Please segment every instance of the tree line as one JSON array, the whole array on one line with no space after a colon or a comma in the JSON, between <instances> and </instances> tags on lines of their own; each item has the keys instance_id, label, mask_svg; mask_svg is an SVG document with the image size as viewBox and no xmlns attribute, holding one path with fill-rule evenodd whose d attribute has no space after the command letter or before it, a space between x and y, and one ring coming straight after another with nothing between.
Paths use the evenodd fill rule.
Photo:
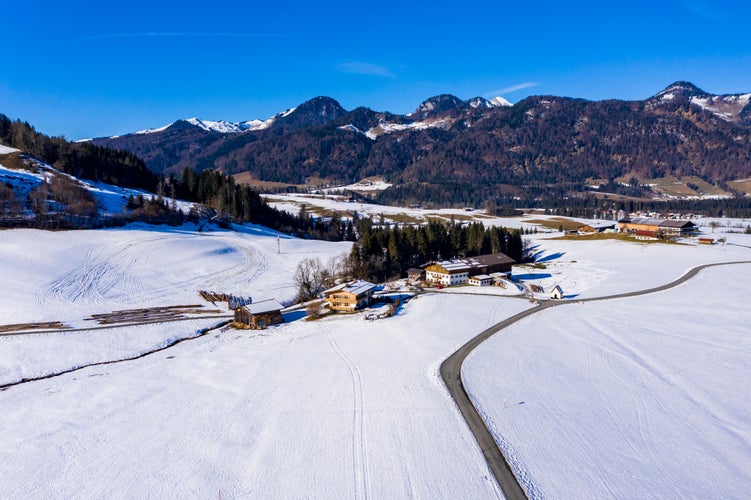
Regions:
<instances>
[{"instance_id":1,"label":"tree line","mask_svg":"<svg viewBox=\"0 0 751 500\"><path fill-rule=\"evenodd\" d=\"M38 132L29 123L18 120L12 121L5 114L0 114L0 142L37 158L63 172L78 178L99 181L124 187L152 190L157 183L158 177L149 170L141 159L129 152L97 146L89 142L69 142L63 137L50 137Z\"/></svg>"}]
</instances>

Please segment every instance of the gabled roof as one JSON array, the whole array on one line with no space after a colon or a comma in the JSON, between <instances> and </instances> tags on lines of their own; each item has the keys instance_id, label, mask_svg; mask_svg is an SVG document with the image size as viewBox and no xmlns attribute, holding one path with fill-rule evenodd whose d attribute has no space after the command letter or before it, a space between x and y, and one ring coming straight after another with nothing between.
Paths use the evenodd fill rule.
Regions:
<instances>
[{"instance_id":1,"label":"gabled roof","mask_svg":"<svg viewBox=\"0 0 751 500\"><path fill-rule=\"evenodd\" d=\"M270 299L240 307L251 314L260 314L277 311L278 311L284 308L276 299Z\"/></svg>"},{"instance_id":2,"label":"gabled roof","mask_svg":"<svg viewBox=\"0 0 751 500\"><path fill-rule=\"evenodd\" d=\"M662 224L663 220L654 219L645 217L637 217L633 218L620 220L619 223L636 224L640 225L659 226Z\"/></svg>"},{"instance_id":3,"label":"gabled roof","mask_svg":"<svg viewBox=\"0 0 751 500\"><path fill-rule=\"evenodd\" d=\"M492 276L483 274L479 274L470 278L470 279L481 280L492 280L493 278Z\"/></svg>"},{"instance_id":4,"label":"gabled roof","mask_svg":"<svg viewBox=\"0 0 751 500\"><path fill-rule=\"evenodd\" d=\"M682 220L672 220L664 220L660 226L663 227L679 228L690 227L696 226L690 221Z\"/></svg>"},{"instance_id":5,"label":"gabled roof","mask_svg":"<svg viewBox=\"0 0 751 500\"><path fill-rule=\"evenodd\" d=\"M485 266L501 264L512 264L516 262L515 260L508 256L502 253L497 253L493 254L489 254L472 257L466 259L472 264L476 263L481 266Z\"/></svg>"},{"instance_id":6,"label":"gabled roof","mask_svg":"<svg viewBox=\"0 0 751 500\"><path fill-rule=\"evenodd\" d=\"M456 260L450 261L445 261L437 262L434 264L439 266L445 270L450 274L455 273L467 272L471 267L465 262L460 260Z\"/></svg>"},{"instance_id":7,"label":"gabled roof","mask_svg":"<svg viewBox=\"0 0 751 500\"><path fill-rule=\"evenodd\" d=\"M338 285L327 290L323 292L326 295L337 292L345 292L355 294L353 295L358 296L368 292L376 287L376 285L371 283L364 280L356 280L351 282Z\"/></svg>"}]
</instances>

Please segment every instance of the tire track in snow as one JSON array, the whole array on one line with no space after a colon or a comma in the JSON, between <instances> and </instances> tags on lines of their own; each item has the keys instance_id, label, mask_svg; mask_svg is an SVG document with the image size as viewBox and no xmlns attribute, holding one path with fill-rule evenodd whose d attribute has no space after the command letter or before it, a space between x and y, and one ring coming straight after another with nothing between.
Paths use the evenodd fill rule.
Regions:
<instances>
[{"instance_id":1,"label":"tire track in snow","mask_svg":"<svg viewBox=\"0 0 751 500\"><path fill-rule=\"evenodd\" d=\"M363 385L360 372L355 363L339 345L331 331L327 329L326 331L329 342L332 348L342 361L346 364L351 376L354 398L353 421L353 465L355 497L359 499L366 499L370 497L369 486L369 471L367 453L367 435L364 420Z\"/></svg>"}]
</instances>

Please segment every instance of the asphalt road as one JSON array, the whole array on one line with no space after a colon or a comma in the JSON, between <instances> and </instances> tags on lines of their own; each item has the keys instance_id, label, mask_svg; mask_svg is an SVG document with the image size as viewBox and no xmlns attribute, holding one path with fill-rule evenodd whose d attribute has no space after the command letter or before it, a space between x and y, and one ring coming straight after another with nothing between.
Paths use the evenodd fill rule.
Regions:
<instances>
[{"instance_id":1,"label":"asphalt road","mask_svg":"<svg viewBox=\"0 0 751 500\"><path fill-rule=\"evenodd\" d=\"M542 301L541 304L509 318L485 330L464 345L441 364L440 374L452 397L455 401L480 447L497 482L508 499L526 499L527 496L501 452L487 427L469 398L461 378L461 367L467 356L480 344L491 336L524 318L553 307L571 304L640 296L670 289L684 283L698 274L701 270L712 267L739 264L751 264L751 260L701 265L691 269L684 275L670 283L644 290L593 298L567 301Z\"/></svg>"}]
</instances>

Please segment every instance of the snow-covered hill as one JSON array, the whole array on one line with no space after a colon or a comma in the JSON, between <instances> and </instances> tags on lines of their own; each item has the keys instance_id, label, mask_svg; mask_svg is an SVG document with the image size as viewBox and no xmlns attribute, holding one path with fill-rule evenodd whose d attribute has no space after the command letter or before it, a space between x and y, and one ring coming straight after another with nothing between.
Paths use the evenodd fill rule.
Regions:
<instances>
[{"instance_id":1,"label":"snow-covered hill","mask_svg":"<svg viewBox=\"0 0 751 500\"><path fill-rule=\"evenodd\" d=\"M44 183L49 183L54 178L60 176L70 179L78 186L91 193L97 203L101 215L122 215L129 198L141 196L148 198L156 197L155 194L139 189L125 188L101 182L76 178L68 174L62 172L48 164L27 155L16 149L0 146L0 155L6 155L4 159L0 157L0 183L11 186L17 199L25 200L29 193ZM188 213L194 204L187 202L175 200L176 207ZM14 164L13 168L5 165Z\"/></svg>"}]
</instances>

